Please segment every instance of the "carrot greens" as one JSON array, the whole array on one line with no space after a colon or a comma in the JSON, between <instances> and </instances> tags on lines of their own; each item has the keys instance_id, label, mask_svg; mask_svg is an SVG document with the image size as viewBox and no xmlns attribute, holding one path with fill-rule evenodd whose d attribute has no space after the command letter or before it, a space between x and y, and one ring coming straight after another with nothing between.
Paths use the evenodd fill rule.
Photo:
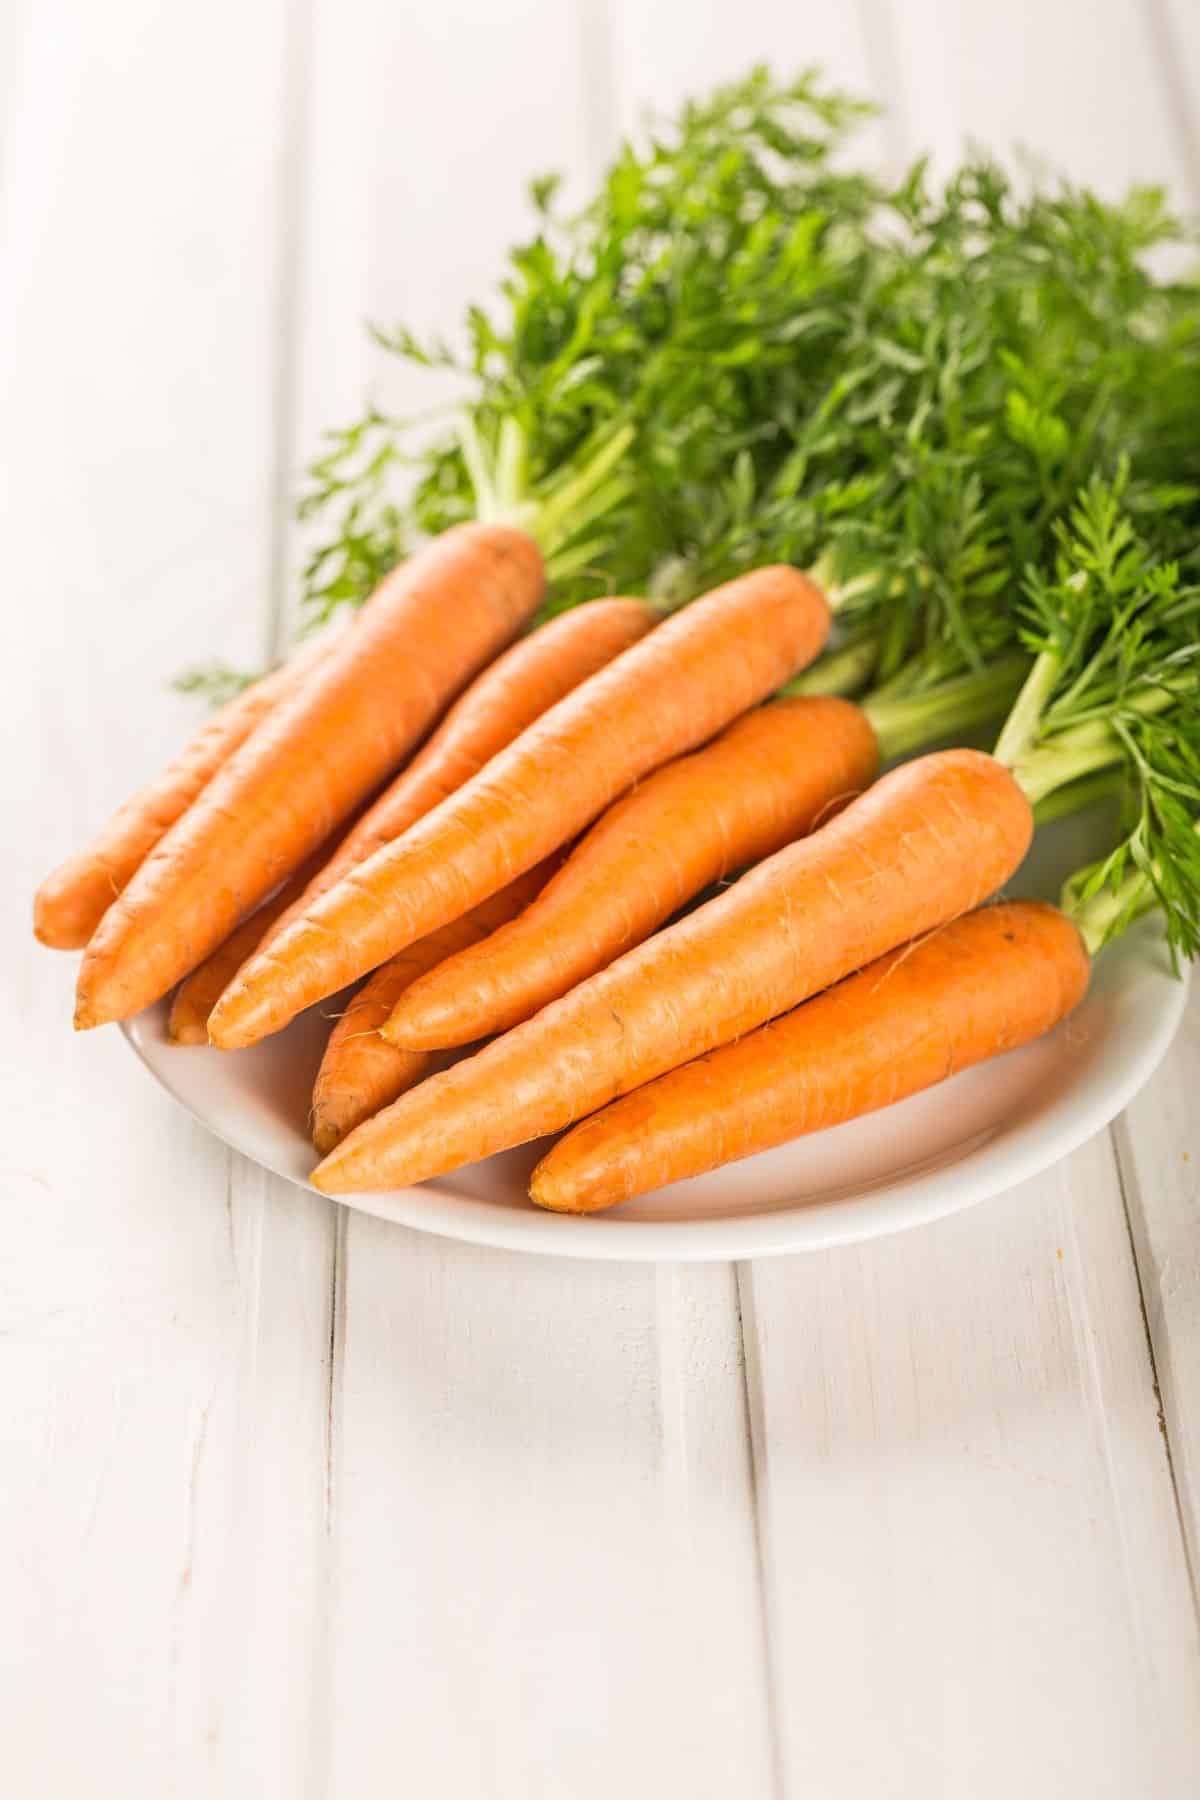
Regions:
<instances>
[{"instance_id":1,"label":"carrot greens","mask_svg":"<svg viewBox=\"0 0 1200 1800\"><path fill-rule=\"evenodd\" d=\"M1110 854L1070 882L1065 900L1095 950L1103 946L1153 903L1162 908L1172 951L1191 957L1200 949L1200 650L1200 558L1196 551L1197 497L1180 489L1161 495L1157 514L1142 509L1141 525L1183 554L1168 559L1133 523L1123 474L1110 484L1094 478L1057 532L1058 552L1052 576L1032 573L1027 580L1025 637L1036 657L995 748L1036 805L1056 796L1088 798L1095 782L1116 776L1125 796L1123 829Z\"/></svg>"},{"instance_id":2,"label":"carrot greens","mask_svg":"<svg viewBox=\"0 0 1200 1800\"><path fill-rule=\"evenodd\" d=\"M459 422L432 436L374 414L333 437L301 509L329 532L309 563L305 597L311 617L362 599L405 546L507 496L530 519L614 431L635 433L616 471L598 484L592 507L551 546L552 610L601 591L651 591L667 609L757 564L784 560L812 570L839 604L840 630L824 691L909 690L985 669L1016 646L1024 571L1053 562L1055 524L1085 481L1130 463L1127 503L1136 512L1200 473L1192 422L1200 405L1200 293L1154 273L1154 253L1182 235L1156 190L1141 189L1113 205L1078 187L1031 187L976 156L938 188L922 162L891 188L847 165L847 139L866 108L806 77L782 84L760 69L622 148L589 206L565 212L552 180L536 184L537 234L511 253L497 301L469 309L461 348L422 342L404 328L379 336L406 363L459 374L469 395Z\"/></svg>"}]
</instances>

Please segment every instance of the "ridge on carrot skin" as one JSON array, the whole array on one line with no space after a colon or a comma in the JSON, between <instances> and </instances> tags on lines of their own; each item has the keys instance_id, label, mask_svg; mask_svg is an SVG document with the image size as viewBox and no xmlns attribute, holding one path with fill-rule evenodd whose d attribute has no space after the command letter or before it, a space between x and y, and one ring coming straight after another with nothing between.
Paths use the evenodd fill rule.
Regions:
<instances>
[{"instance_id":1,"label":"ridge on carrot skin","mask_svg":"<svg viewBox=\"0 0 1200 1800\"><path fill-rule=\"evenodd\" d=\"M892 949L980 905L1016 871L1032 837L1032 809L1010 773L982 751L940 751L893 769L819 831L769 858L731 887L466 1060L430 1079L351 1135L311 1178L325 1192L380 1191L429 1179L531 1139L562 1130L622 1094L761 1025Z\"/></svg>"}]
</instances>

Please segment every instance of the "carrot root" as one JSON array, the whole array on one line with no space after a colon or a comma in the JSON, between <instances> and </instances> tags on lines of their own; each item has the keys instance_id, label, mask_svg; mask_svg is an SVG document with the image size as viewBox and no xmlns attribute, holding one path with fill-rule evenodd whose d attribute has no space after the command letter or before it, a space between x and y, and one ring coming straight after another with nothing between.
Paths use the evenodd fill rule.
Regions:
<instances>
[{"instance_id":1,"label":"carrot root","mask_svg":"<svg viewBox=\"0 0 1200 1800\"><path fill-rule=\"evenodd\" d=\"M482 769L488 761L566 694L652 628L653 614L641 600L618 597L587 602L545 623L505 651L466 688L420 751L355 825L337 850L253 948L262 953L296 920L305 916L318 900L361 863L398 837Z\"/></svg>"},{"instance_id":2,"label":"carrot root","mask_svg":"<svg viewBox=\"0 0 1200 1800\"><path fill-rule=\"evenodd\" d=\"M444 1061L440 1054L396 1048L378 1032L408 986L441 960L490 934L534 899L551 870L545 864L526 874L469 914L412 946L375 972L354 997L333 1029L314 1084L311 1118L312 1141L320 1154L328 1154L350 1131L413 1086Z\"/></svg>"},{"instance_id":3,"label":"carrot root","mask_svg":"<svg viewBox=\"0 0 1200 1800\"><path fill-rule=\"evenodd\" d=\"M631 1092L574 1127L544 1157L533 1172L529 1194L538 1206L562 1212L591 1213L895 1103L978 1063L1039 1038L1071 1012L1086 990L1090 964L1078 930L1059 910L1037 901L991 905L958 919L914 944L895 950L788 1014Z\"/></svg>"},{"instance_id":4,"label":"carrot root","mask_svg":"<svg viewBox=\"0 0 1200 1800\"><path fill-rule=\"evenodd\" d=\"M517 631L539 602L544 578L540 553L527 534L499 525L462 525L447 532L395 569L304 686L272 712L211 781L198 800L159 842L99 925L85 952L77 989L76 1027L82 1029L130 1016L156 1000L193 969L364 800L429 729L447 702Z\"/></svg>"},{"instance_id":5,"label":"carrot root","mask_svg":"<svg viewBox=\"0 0 1200 1800\"><path fill-rule=\"evenodd\" d=\"M1013 777L994 759L974 750L952 750L928 756L890 771L821 830L771 857L733 886L468 1059L433 1077L351 1135L313 1175L326 1192L377 1191L424 1180L575 1123L629 1090L749 1032L894 948L976 907L1014 873L1032 837L1031 808Z\"/></svg>"},{"instance_id":6,"label":"carrot root","mask_svg":"<svg viewBox=\"0 0 1200 1800\"><path fill-rule=\"evenodd\" d=\"M704 748L661 768L601 817L532 907L486 941L446 961L411 987L384 1028L392 1042L417 1048L457 1047L514 1027L629 950L704 888L774 853L821 822L866 787L877 771L878 753L873 729L862 710L839 698L803 698L776 700L744 716Z\"/></svg>"},{"instance_id":7,"label":"carrot root","mask_svg":"<svg viewBox=\"0 0 1200 1800\"><path fill-rule=\"evenodd\" d=\"M582 831L623 792L665 762L702 743L777 688L818 653L828 633L830 614L824 597L801 573L786 566L759 569L692 603L570 693L433 812L357 868L250 964L213 1014L212 1036L226 1048L240 1047L284 1027L298 1012L364 974L413 941L457 917Z\"/></svg>"}]
</instances>

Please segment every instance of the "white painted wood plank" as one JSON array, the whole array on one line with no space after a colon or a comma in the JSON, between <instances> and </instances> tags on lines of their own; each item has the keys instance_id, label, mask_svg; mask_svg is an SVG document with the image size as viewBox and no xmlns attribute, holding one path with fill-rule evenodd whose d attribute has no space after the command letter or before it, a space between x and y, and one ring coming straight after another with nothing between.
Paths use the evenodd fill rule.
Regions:
<instances>
[{"instance_id":1,"label":"white painted wood plank","mask_svg":"<svg viewBox=\"0 0 1200 1800\"><path fill-rule=\"evenodd\" d=\"M762 1644L731 1271L579 1265L472 1250L350 1216L344 1275L345 1308L337 1418L330 1800L382 1792L378 1771L403 1767L407 1780L446 1794L485 1795L491 1800L599 1800L616 1792L761 1797L773 1792L761 1668Z\"/></svg>"},{"instance_id":2,"label":"white painted wood plank","mask_svg":"<svg viewBox=\"0 0 1200 1800\"><path fill-rule=\"evenodd\" d=\"M26 18L5 144L0 229L0 420L6 585L0 672L14 749L2 934L6 960L2 1094L11 1126L1 1156L8 1221L0 1288L4 1632L0 1686L6 1786L25 1795L295 1794L303 1790L314 1670L312 1648L324 1520L330 1214L235 1161L150 1085L115 1032L71 1038L72 962L32 946L28 914L33 883L192 729L196 708L167 692L168 675L194 657L262 654L275 445L269 375L277 314L280 79L286 60L284 6L165 9L150 0L116 0L102 8L43 0Z\"/></svg>"},{"instance_id":3,"label":"white painted wood plank","mask_svg":"<svg viewBox=\"0 0 1200 1800\"><path fill-rule=\"evenodd\" d=\"M900 98L912 147L932 150L935 168L946 169L971 141L1007 159L1019 148L1049 162L1050 167L1113 197L1132 183L1183 178L1173 126L1160 89L1154 48L1141 4L1095 4L1095 0L1010 0L1002 8L984 0L891 0Z\"/></svg>"},{"instance_id":4,"label":"white painted wood plank","mask_svg":"<svg viewBox=\"0 0 1200 1800\"><path fill-rule=\"evenodd\" d=\"M308 199L304 218L298 402L293 461L297 472L317 447L321 431L359 416L368 397L397 414L437 404L455 391L443 377L407 370L372 344L365 326L400 322L421 333L453 334L468 303L490 296L501 278L506 249L533 233L535 220L526 195L529 180L549 169L565 169L577 182L595 170L607 152L608 122L591 76L595 45L575 6L548 0L516 0L499 8L484 0L446 0L434 7L396 9L372 0L314 0L307 149Z\"/></svg>"},{"instance_id":5,"label":"white painted wood plank","mask_svg":"<svg viewBox=\"0 0 1200 1800\"><path fill-rule=\"evenodd\" d=\"M1118 1123L1115 1135L1139 1269L1142 1292L1182 1519L1188 1538L1193 1576L1200 1567L1200 1140L1196 1098L1200 1091L1200 992L1192 994L1182 1031L1162 1069Z\"/></svg>"},{"instance_id":6,"label":"white painted wood plank","mask_svg":"<svg viewBox=\"0 0 1200 1800\"><path fill-rule=\"evenodd\" d=\"M1193 215L1200 211L1200 11L1191 0L1142 0L1144 17L1156 70L1158 91L1173 139L1181 199Z\"/></svg>"},{"instance_id":7,"label":"white painted wood plank","mask_svg":"<svg viewBox=\"0 0 1200 1800\"><path fill-rule=\"evenodd\" d=\"M1182 1800L1200 1767L1200 1721L1193 1703L1200 1656L1118 1184L1107 1139L1100 1138L1047 1178L941 1224L834 1255L755 1265L746 1283L774 1662L787 1792L996 1796L1066 1794Z\"/></svg>"},{"instance_id":8,"label":"white painted wood plank","mask_svg":"<svg viewBox=\"0 0 1200 1800\"><path fill-rule=\"evenodd\" d=\"M1178 1494L1194 1582L1200 1569L1200 1200L1200 1145L1195 1140L1195 1097L1200 1088L1200 994L1194 992L1180 1037L1161 1071L1118 1124L1115 1133ZM1165 107L1173 122L1180 192L1200 210L1200 10L1188 0L1144 0Z\"/></svg>"},{"instance_id":9,"label":"white painted wood plank","mask_svg":"<svg viewBox=\"0 0 1200 1800\"><path fill-rule=\"evenodd\" d=\"M782 8L772 0L747 0L733 8L723 0L694 0L685 7L652 0L611 0L613 89L620 129L633 132L647 113L671 112L683 99L745 75L756 63L767 62L782 79L810 66L819 65L830 83L877 102L887 99L891 86L891 47L888 21L875 19L873 7L829 6L810 0ZM894 159L898 146L893 120L886 120L864 128L859 145L864 156L879 160Z\"/></svg>"},{"instance_id":10,"label":"white painted wood plank","mask_svg":"<svg viewBox=\"0 0 1200 1800\"><path fill-rule=\"evenodd\" d=\"M771 1681L787 1791L1008 1794L1015 1791L1183 1794L1200 1766L1189 1694L1196 1672L1195 1625L1166 1454L1157 1436L1152 1378L1118 1189L1103 1139L1060 1172L978 1216L866 1250L743 1271L755 1329L751 1390L767 1573ZM1152 47L1134 10L1106 9L1103 30L1064 3L1010 8L907 0L901 7L861 7L873 89L896 107L899 131L886 140L892 159L932 145L943 168L969 135L1007 154L1018 141L1112 193L1136 179L1182 182L1178 135L1160 105ZM641 52L626 60L654 96L731 71L758 53L790 67L801 34L793 15L775 13L767 33L743 35L744 9L722 14L676 49L673 9L633 6L640 32L632 34L625 31ZM835 40L834 72L851 86L864 76ZM1186 1365L1192 1332L1190 1311L1176 1341ZM1163 1235L1178 1244L1181 1206Z\"/></svg>"},{"instance_id":11,"label":"white painted wood plank","mask_svg":"<svg viewBox=\"0 0 1200 1800\"><path fill-rule=\"evenodd\" d=\"M500 1256L429 1241L350 1214L342 1224L336 1345L333 1580L326 1668L330 1697L323 1779L334 1797L376 1792L379 1769L398 1767L447 1793L587 1798L677 1777L696 1796L772 1791L760 1615L735 1293L730 1271L609 1271ZM410 16L361 0L347 7L321 3L314 24L309 126L312 204L306 215L297 463L320 427L356 414L369 388L392 409L424 404L439 387L390 368L361 334L365 317L444 331L500 277L504 251L532 228L525 183L546 167L565 168L576 184L594 173L608 146L606 37L600 12L529 0L501 12L472 0Z\"/></svg>"},{"instance_id":12,"label":"white painted wood plank","mask_svg":"<svg viewBox=\"0 0 1200 1800\"><path fill-rule=\"evenodd\" d=\"M1106 8L1101 21L1093 7L1068 0L1004 9L919 0L902 12L902 60L911 109L926 108L941 157L950 155L965 131L1006 152L1018 140L1044 155L1051 165L1114 194L1134 180L1163 183L1180 209L1200 204L1200 12L1175 0L1148 0L1136 7ZM1115 1141L1125 1178L1130 1218L1181 1507L1195 1569L1200 1472L1194 1418L1200 1395L1200 1265L1186 1226L1197 1183L1189 1180L1187 1118L1180 1096L1193 1074L1193 1023L1150 1091L1116 1128ZM938 52L945 56L946 80L939 79Z\"/></svg>"}]
</instances>

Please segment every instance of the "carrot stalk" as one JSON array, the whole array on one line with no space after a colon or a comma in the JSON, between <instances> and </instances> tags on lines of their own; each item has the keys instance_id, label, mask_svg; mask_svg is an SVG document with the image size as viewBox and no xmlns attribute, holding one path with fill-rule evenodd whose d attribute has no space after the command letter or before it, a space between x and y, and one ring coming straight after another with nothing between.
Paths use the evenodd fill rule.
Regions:
<instances>
[{"instance_id":1,"label":"carrot stalk","mask_svg":"<svg viewBox=\"0 0 1200 1800\"><path fill-rule=\"evenodd\" d=\"M467 915L416 943L377 970L352 999L332 1032L315 1081L312 1100L311 1128L314 1147L325 1155L355 1127L421 1080L442 1059L435 1053L396 1048L378 1032L409 984L448 956L490 934L534 899L548 872L543 865L523 875Z\"/></svg>"},{"instance_id":2,"label":"carrot stalk","mask_svg":"<svg viewBox=\"0 0 1200 1800\"><path fill-rule=\"evenodd\" d=\"M224 1048L237 1048L281 1028L302 1009L367 972L407 945L459 916L577 834L638 779L706 739L776 689L817 654L829 630L829 609L821 593L799 572L783 566L757 570L691 604L564 698L440 807L333 888L246 968L212 1015L211 1037Z\"/></svg>"},{"instance_id":3,"label":"carrot stalk","mask_svg":"<svg viewBox=\"0 0 1200 1800\"><path fill-rule=\"evenodd\" d=\"M464 1062L438 1074L353 1133L315 1172L314 1182L326 1192L370 1191L408 1185L564 1127L656 1076L745 1034L895 947L973 909L1010 877L1025 853L1033 830L1029 804L1009 773L991 757L968 749L934 753L889 772L822 829L766 860L730 889L660 933Z\"/></svg>"},{"instance_id":4,"label":"carrot stalk","mask_svg":"<svg viewBox=\"0 0 1200 1800\"><path fill-rule=\"evenodd\" d=\"M867 786L877 771L878 754L872 729L861 709L838 699L784 699L743 716L708 746L657 771L602 816L532 906L490 938L443 962L409 988L385 1027L385 1035L398 1045L429 1049L460 1046L517 1025L644 939L702 888L773 853L805 833Z\"/></svg>"},{"instance_id":5,"label":"carrot stalk","mask_svg":"<svg viewBox=\"0 0 1200 1800\"><path fill-rule=\"evenodd\" d=\"M82 851L68 858L41 883L34 901L34 933L45 946L63 949L83 949L106 912L157 843L194 802L218 770L246 740L268 714L297 692L318 660L328 653L329 645L323 638L240 694L207 720L181 753L159 775L125 802Z\"/></svg>"},{"instance_id":6,"label":"carrot stalk","mask_svg":"<svg viewBox=\"0 0 1200 1800\"><path fill-rule=\"evenodd\" d=\"M84 1028L132 1015L161 996L208 955L252 908L295 870L399 762L471 676L514 636L539 602L543 583L541 555L528 535L501 525L464 524L448 531L391 573L359 618L301 690L271 713L152 852L104 919L85 953L77 993L76 1026Z\"/></svg>"},{"instance_id":7,"label":"carrot stalk","mask_svg":"<svg viewBox=\"0 0 1200 1800\"><path fill-rule=\"evenodd\" d=\"M1090 961L1076 927L1053 906L1027 901L981 908L910 945L890 952L782 1018L652 1081L573 1127L534 1168L529 1194L538 1205L562 1212L593 1212L892 1104L1042 1035L1070 1013L1086 991Z\"/></svg>"},{"instance_id":8,"label":"carrot stalk","mask_svg":"<svg viewBox=\"0 0 1200 1800\"><path fill-rule=\"evenodd\" d=\"M650 630L655 618L643 601L613 597L587 602L550 621L510 647L464 691L418 754L370 808L288 908L265 924L261 938L247 942L242 960L265 948L355 867L402 833L457 789L555 703ZM240 964L229 969L230 981Z\"/></svg>"}]
</instances>

